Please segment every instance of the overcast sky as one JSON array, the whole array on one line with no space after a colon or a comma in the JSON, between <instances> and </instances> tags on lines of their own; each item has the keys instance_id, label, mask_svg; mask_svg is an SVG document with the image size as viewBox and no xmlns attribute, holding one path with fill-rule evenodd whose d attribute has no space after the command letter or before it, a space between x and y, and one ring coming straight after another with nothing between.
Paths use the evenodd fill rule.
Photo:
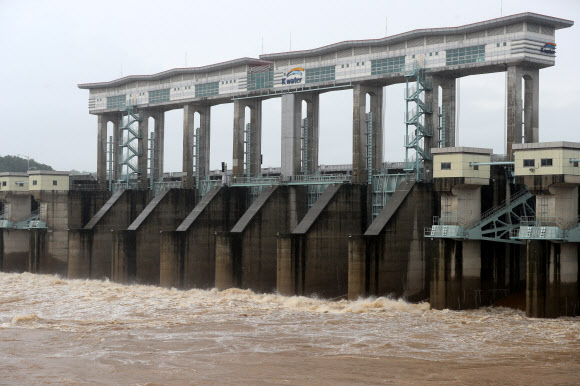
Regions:
<instances>
[{"instance_id":1,"label":"overcast sky","mask_svg":"<svg viewBox=\"0 0 580 386\"><path fill-rule=\"evenodd\" d=\"M257 57L263 53L289 51L290 41L293 50L309 49L345 40L378 38L399 33L422 28L457 26L522 12L533 12L580 21L580 1L574 0L502 0L495 0L473 1L459 0L415 1L310 1L302 3L272 1L144 1L57 1L0 0L0 117L0 155L24 154L60 170L96 171L97 117L88 114L88 91L76 88L79 83L107 81L131 74L149 74L184 66L201 66L242 57ZM576 109L580 108L578 65L580 57L580 25L556 32L557 53L556 66L540 71L540 141L560 140L580 141ZM462 77L460 84L459 146L493 147L495 153L503 153L505 73ZM322 94L320 102L320 164L347 164L352 162L352 90ZM386 87L385 161L404 160L403 85ZM231 166L233 113L233 103L212 107L211 168L216 169L222 160ZM280 166L280 98L263 102L263 142L264 166ZM166 113L166 171L181 171L183 112L177 110Z\"/></svg>"}]
</instances>

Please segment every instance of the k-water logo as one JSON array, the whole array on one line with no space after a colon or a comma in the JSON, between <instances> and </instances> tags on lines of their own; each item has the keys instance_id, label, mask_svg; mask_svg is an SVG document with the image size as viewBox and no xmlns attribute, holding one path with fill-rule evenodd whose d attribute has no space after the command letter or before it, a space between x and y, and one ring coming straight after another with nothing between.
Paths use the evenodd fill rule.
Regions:
<instances>
[{"instance_id":1,"label":"k-water logo","mask_svg":"<svg viewBox=\"0 0 580 386\"><path fill-rule=\"evenodd\" d=\"M284 74L284 76L281 81L281 84L284 85L300 84L303 80L304 68L297 67L299 68L294 68Z\"/></svg>"},{"instance_id":2,"label":"k-water logo","mask_svg":"<svg viewBox=\"0 0 580 386\"><path fill-rule=\"evenodd\" d=\"M541 48L541 52L553 55L555 54L556 46L556 44L554 43L547 43Z\"/></svg>"}]
</instances>

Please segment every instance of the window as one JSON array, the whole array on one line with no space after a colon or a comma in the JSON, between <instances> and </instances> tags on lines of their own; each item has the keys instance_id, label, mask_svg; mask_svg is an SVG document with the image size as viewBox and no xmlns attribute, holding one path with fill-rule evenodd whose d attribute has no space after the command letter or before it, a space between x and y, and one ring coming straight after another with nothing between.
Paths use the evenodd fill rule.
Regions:
<instances>
[{"instance_id":1,"label":"window","mask_svg":"<svg viewBox=\"0 0 580 386\"><path fill-rule=\"evenodd\" d=\"M580 162L575 161L574 163L573 161L573 166L576 167L578 167L579 163Z\"/></svg>"},{"instance_id":2,"label":"window","mask_svg":"<svg viewBox=\"0 0 580 386\"><path fill-rule=\"evenodd\" d=\"M219 82L212 82L208 83L195 85L195 97L204 97L208 96L217 95L219 94ZM250 89L249 87L248 85L248 89Z\"/></svg>"},{"instance_id":3,"label":"window","mask_svg":"<svg viewBox=\"0 0 580 386\"><path fill-rule=\"evenodd\" d=\"M478 171L479 169L479 165L474 165L473 167L474 171Z\"/></svg>"},{"instance_id":4,"label":"window","mask_svg":"<svg viewBox=\"0 0 580 386\"><path fill-rule=\"evenodd\" d=\"M3 181L2 184L2 186L6 186L7 185L6 181Z\"/></svg>"},{"instance_id":5,"label":"window","mask_svg":"<svg viewBox=\"0 0 580 386\"><path fill-rule=\"evenodd\" d=\"M357 62L357 66L359 66L359 62Z\"/></svg>"},{"instance_id":6,"label":"window","mask_svg":"<svg viewBox=\"0 0 580 386\"><path fill-rule=\"evenodd\" d=\"M432 52L431 53L430 51L429 56L432 56Z\"/></svg>"},{"instance_id":7,"label":"window","mask_svg":"<svg viewBox=\"0 0 580 386\"><path fill-rule=\"evenodd\" d=\"M344 68L344 64L340 66L342 67L340 68Z\"/></svg>"},{"instance_id":8,"label":"window","mask_svg":"<svg viewBox=\"0 0 580 386\"><path fill-rule=\"evenodd\" d=\"M365 63L366 62L362 62L363 67Z\"/></svg>"},{"instance_id":9,"label":"window","mask_svg":"<svg viewBox=\"0 0 580 386\"><path fill-rule=\"evenodd\" d=\"M457 65L477 62L481 62L485 61L485 45L476 46L446 50L446 65Z\"/></svg>"},{"instance_id":10,"label":"window","mask_svg":"<svg viewBox=\"0 0 580 386\"><path fill-rule=\"evenodd\" d=\"M500 43L497 43L497 47L500 47Z\"/></svg>"},{"instance_id":11,"label":"window","mask_svg":"<svg viewBox=\"0 0 580 386\"><path fill-rule=\"evenodd\" d=\"M505 41L503 44L504 48L507 44Z\"/></svg>"},{"instance_id":12,"label":"window","mask_svg":"<svg viewBox=\"0 0 580 386\"><path fill-rule=\"evenodd\" d=\"M535 160L533 159L524 159L523 162L523 166L526 167L534 167L535 165Z\"/></svg>"},{"instance_id":13,"label":"window","mask_svg":"<svg viewBox=\"0 0 580 386\"><path fill-rule=\"evenodd\" d=\"M436 57L438 54L438 52L435 52Z\"/></svg>"},{"instance_id":14,"label":"window","mask_svg":"<svg viewBox=\"0 0 580 386\"><path fill-rule=\"evenodd\" d=\"M37 185L37 180L33 180L33 185Z\"/></svg>"},{"instance_id":15,"label":"window","mask_svg":"<svg viewBox=\"0 0 580 386\"><path fill-rule=\"evenodd\" d=\"M415 59L415 55L412 55L412 59Z\"/></svg>"},{"instance_id":16,"label":"window","mask_svg":"<svg viewBox=\"0 0 580 386\"><path fill-rule=\"evenodd\" d=\"M349 65L349 64L346 65L348 69Z\"/></svg>"},{"instance_id":17,"label":"window","mask_svg":"<svg viewBox=\"0 0 580 386\"><path fill-rule=\"evenodd\" d=\"M374 60L371 61L371 75L377 75L396 72L400 72L404 70L405 62L405 56L396 57Z\"/></svg>"},{"instance_id":18,"label":"window","mask_svg":"<svg viewBox=\"0 0 580 386\"><path fill-rule=\"evenodd\" d=\"M451 163L449 162L442 162L441 165L441 170L451 170Z\"/></svg>"},{"instance_id":19,"label":"window","mask_svg":"<svg viewBox=\"0 0 580 386\"><path fill-rule=\"evenodd\" d=\"M158 90L150 91L149 93L148 102L151 103L157 103L169 101L170 97L170 90L168 89L164 89L162 90Z\"/></svg>"},{"instance_id":20,"label":"window","mask_svg":"<svg viewBox=\"0 0 580 386\"><path fill-rule=\"evenodd\" d=\"M553 164L553 159L541 159L541 166L552 166Z\"/></svg>"},{"instance_id":21,"label":"window","mask_svg":"<svg viewBox=\"0 0 580 386\"><path fill-rule=\"evenodd\" d=\"M268 70L263 72L249 73L247 76L247 90L254 90L273 87L273 71Z\"/></svg>"},{"instance_id":22,"label":"window","mask_svg":"<svg viewBox=\"0 0 580 386\"><path fill-rule=\"evenodd\" d=\"M106 98L107 100L107 109L116 108L124 108L126 103L126 95L120 95L118 96L110 97Z\"/></svg>"},{"instance_id":23,"label":"window","mask_svg":"<svg viewBox=\"0 0 580 386\"><path fill-rule=\"evenodd\" d=\"M335 66L329 66L327 67L323 67L310 69L306 69L306 76L305 83L314 83L318 82L331 81L335 80ZM348 68L348 63L347 66Z\"/></svg>"},{"instance_id":24,"label":"window","mask_svg":"<svg viewBox=\"0 0 580 386\"><path fill-rule=\"evenodd\" d=\"M57 186L57 180L53 180L53 186Z\"/></svg>"}]
</instances>

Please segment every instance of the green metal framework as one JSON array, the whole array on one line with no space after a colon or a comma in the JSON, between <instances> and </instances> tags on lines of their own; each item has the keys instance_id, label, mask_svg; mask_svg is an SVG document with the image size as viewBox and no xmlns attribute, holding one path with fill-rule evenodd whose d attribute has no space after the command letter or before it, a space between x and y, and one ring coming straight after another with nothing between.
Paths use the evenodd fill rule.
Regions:
<instances>
[{"instance_id":1,"label":"green metal framework","mask_svg":"<svg viewBox=\"0 0 580 386\"><path fill-rule=\"evenodd\" d=\"M141 155L138 145L138 140L142 138L142 136L138 128L133 127L137 123L143 120L134 109L134 107L129 106L123 110L123 114L121 124L121 132L120 145L123 149L122 154L122 161L120 162L123 173L121 183L124 189L133 189L135 184L132 181L132 176L141 174L141 170L133 164L133 159Z\"/></svg>"},{"instance_id":2,"label":"green metal framework","mask_svg":"<svg viewBox=\"0 0 580 386\"><path fill-rule=\"evenodd\" d=\"M309 157L308 147L309 143L308 144L309 128L309 123L308 118L303 118L301 128L302 133L301 138L301 170L303 174L308 174L308 165L309 161L308 157Z\"/></svg>"},{"instance_id":3,"label":"green metal framework","mask_svg":"<svg viewBox=\"0 0 580 386\"><path fill-rule=\"evenodd\" d=\"M523 244L525 243L517 239L513 238L513 231L519 228L522 222L535 214L533 199L536 197L527 190L521 190L499 205L485 212L478 218L469 222L466 222L460 218L438 217L434 218L434 226L425 229L424 236L432 238L445 238L479 240L484 240L507 243L518 244Z\"/></svg>"},{"instance_id":4,"label":"green metal framework","mask_svg":"<svg viewBox=\"0 0 580 386\"><path fill-rule=\"evenodd\" d=\"M405 148L405 171L409 173L415 173L417 180L425 180L426 178L421 168L425 160L431 160L431 154L425 146L424 139L432 136L432 129L425 118L425 116L432 113L431 104L423 101L424 92L432 89L430 82L425 78L423 69L415 61L411 70L405 73L406 83L406 92L405 96L406 106L405 125L406 125Z\"/></svg>"},{"instance_id":5,"label":"green metal framework","mask_svg":"<svg viewBox=\"0 0 580 386\"><path fill-rule=\"evenodd\" d=\"M252 142L251 123L247 123L246 128L244 132L245 133L244 150L244 173L246 177L251 177L251 156Z\"/></svg>"},{"instance_id":6,"label":"green metal framework","mask_svg":"<svg viewBox=\"0 0 580 386\"><path fill-rule=\"evenodd\" d=\"M441 148L447 147L446 128L446 107L442 105L439 109L438 120L439 125L438 126L439 133L438 142L438 146Z\"/></svg>"},{"instance_id":7,"label":"green metal framework","mask_svg":"<svg viewBox=\"0 0 580 386\"><path fill-rule=\"evenodd\" d=\"M193 176L195 179L195 186L198 190L200 186L200 170L199 166L200 148L200 128L196 128L195 132L193 140L194 140L193 149Z\"/></svg>"},{"instance_id":8,"label":"green metal framework","mask_svg":"<svg viewBox=\"0 0 580 386\"><path fill-rule=\"evenodd\" d=\"M375 219L399 186L401 182L405 181L408 175L404 174L385 174L372 175L372 220Z\"/></svg>"},{"instance_id":9,"label":"green metal framework","mask_svg":"<svg viewBox=\"0 0 580 386\"><path fill-rule=\"evenodd\" d=\"M372 184L373 168L373 116L372 112L366 113L366 121L367 127L366 134L367 138L366 149L366 157L367 179L367 184Z\"/></svg>"},{"instance_id":10,"label":"green metal framework","mask_svg":"<svg viewBox=\"0 0 580 386\"><path fill-rule=\"evenodd\" d=\"M155 139L155 132L151 132L151 136L148 139L148 163L149 181L150 189L153 190L154 184L155 180L154 182L153 176L155 175L155 148L156 144Z\"/></svg>"}]
</instances>

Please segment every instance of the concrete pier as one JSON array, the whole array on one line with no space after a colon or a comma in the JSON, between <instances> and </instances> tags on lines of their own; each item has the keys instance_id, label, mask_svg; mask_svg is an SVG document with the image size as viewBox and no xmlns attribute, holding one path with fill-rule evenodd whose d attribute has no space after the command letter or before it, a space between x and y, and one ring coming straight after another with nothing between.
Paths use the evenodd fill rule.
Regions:
<instances>
[{"instance_id":1,"label":"concrete pier","mask_svg":"<svg viewBox=\"0 0 580 386\"><path fill-rule=\"evenodd\" d=\"M355 84L353 91L353 154L352 183L361 184L368 183L368 164L372 165L373 175L382 168L383 156L383 115L382 111L383 105L383 90L382 86L368 86L361 84ZM367 109L372 115L372 145L369 149ZM366 106L366 99L367 93L370 97L370 106ZM369 164L369 155L371 159Z\"/></svg>"},{"instance_id":2,"label":"concrete pier","mask_svg":"<svg viewBox=\"0 0 580 386\"><path fill-rule=\"evenodd\" d=\"M138 283L156 285L160 284L160 231L165 230L175 230L195 205L195 190L189 189L168 189L162 191L155 196L143 211L127 229L127 232L135 232L135 253L136 265L135 278Z\"/></svg>"},{"instance_id":3,"label":"concrete pier","mask_svg":"<svg viewBox=\"0 0 580 386\"><path fill-rule=\"evenodd\" d=\"M423 229L431 223L433 214L437 212L438 206L430 184L410 182L403 182L384 207L377 217L362 236L353 235L349 237L348 251L349 255L348 296L352 301L360 297L392 295L414 301L422 300L429 297L429 288L432 241L423 237Z\"/></svg>"},{"instance_id":4,"label":"concrete pier","mask_svg":"<svg viewBox=\"0 0 580 386\"><path fill-rule=\"evenodd\" d=\"M277 257L278 265L277 288L280 293L286 295L316 295L328 298L346 297L348 293L348 234L361 234L367 223L366 215L366 187L361 185L341 184L333 184L328 187L290 235L280 235Z\"/></svg>"},{"instance_id":5,"label":"concrete pier","mask_svg":"<svg viewBox=\"0 0 580 386\"><path fill-rule=\"evenodd\" d=\"M539 71L537 68L528 68L512 65L507 68L507 99L508 103L507 110L507 154L511 156L513 152L513 144L517 144L522 143L522 137L524 143L537 143L539 140ZM522 78L524 82L524 89L522 92ZM525 101L522 107L522 100Z\"/></svg>"},{"instance_id":6,"label":"concrete pier","mask_svg":"<svg viewBox=\"0 0 580 386\"><path fill-rule=\"evenodd\" d=\"M239 288L250 289L256 292L272 292L276 290L277 272L277 233L287 233L297 226L297 222L303 218L307 210L307 195L306 188L301 186L273 186L265 188L227 235L223 234L217 241L216 251L226 254L222 257L216 254L216 287L221 289L226 288L227 282L239 283ZM228 278L223 281L218 281L217 271L223 272L230 271L229 266L232 264L239 264L239 268L234 266L233 271L241 275L232 281ZM233 250L227 251L225 246L219 245L219 241L223 241ZM218 263L224 263L227 267L221 268Z\"/></svg>"},{"instance_id":7,"label":"concrete pier","mask_svg":"<svg viewBox=\"0 0 580 386\"><path fill-rule=\"evenodd\" d=\"M184 175L182 178L184 188L192 189L195 187L194 168L194 158L198 163L195 167L197 168L196 173L200 178L206 177L209 173L210 145L210 130L211 106L204 104L186 104L184 108L183 139L183 169ZM199 114L199 123L198 152L197 157L194 156L194 137L198 128L194 127L195 113Z\"/></svg>"},{"instance_id":8,"label":"concrete pier","mask_svg":"<svg viewBox=\"0 0 580 386\"><path fill-rule=\"evenodd\" d=\"M211 289L215 287L216 251L215 233L229 231L245 212L249 202L249 193L247 188L239 187L215 187L206 194L179 226L176 231L161 231L161 278L160 285L167 287Z\"/></svg>"},{"instance_id":9,"label":"concrete pier","mask_svg":"<svg viewBox=\"0 0 580 386\"><path fill-rule=\"evenodd\" d=\"M260 98L251 99L235 100L234 103L233 162L233 176L240 176L247 175L252 176L260 175L261 170L261 161L262 101ZM246 126L246 107L250 108L249 127L249 132ZM247 162L249 156L249 163Z\"/></svg>"},{"instance_id":10,"label":"concrete pier","mask_svg":"<svg viewBox=\"0 0 580 386\"><path fill-rule=\"evenodd\" d=\"M113 238L112 231L125 230L133 222L146 206L150 195L149 191L135 190L121 190L114 193L106 203L82 229L70 229L68 237L69 248L68 261L68 277L73 278L85 278L98 279L111 278L112 272Z\"/></svg>"}]
</instances>

